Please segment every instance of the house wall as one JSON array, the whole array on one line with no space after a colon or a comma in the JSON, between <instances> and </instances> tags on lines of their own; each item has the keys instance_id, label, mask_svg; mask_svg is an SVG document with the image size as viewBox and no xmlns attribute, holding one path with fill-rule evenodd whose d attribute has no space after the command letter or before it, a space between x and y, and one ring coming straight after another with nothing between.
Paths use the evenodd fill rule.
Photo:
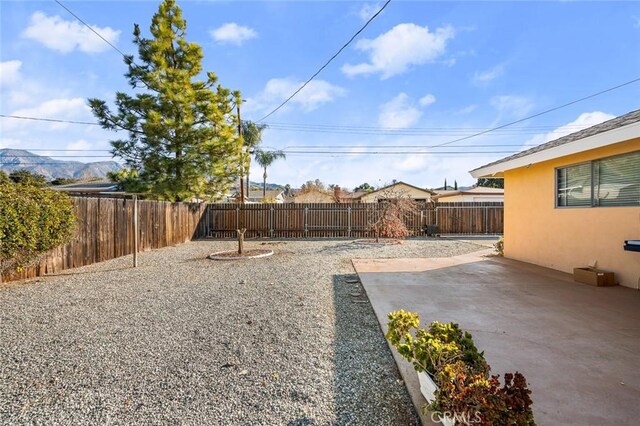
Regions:
<instances>
[{"instance_id":1,"label":"house wall","mask_svg":"<svg viewBox=\"0 0 640 426\"><path fill-rule=\"evenodd\" d=\"M335 199L332 194L320 192L321 191L311 191L295 195L293 202L296 203L335 203Z\"/></svg>"},{"instance_id":2,"label":"house wall","mask_svg":"<svg viewBox=\"0 0 640 426\"><path fill-rule=\"evenodd\" d=\"M640 207L555 208L555 168L614 155L640 150L640 138L629 141L511 170L505 171L505 256L511 258L571 273L574 267L587 267L593 260L597 260L597 267L615 272L617 281L624 286L637 288L640 277L640 253L623 250L624 239L640 239Z\"/></svg>"},{"instance_id":3,"label":"house wall","mask_svg":"<svg viewBox=\"0 0 640 426\"><path fill-rule=\"evenodd\" d=\"M450 196L444 196L438 197L438 202L503 202L504 198L503 196L492 194L488 195L468 194L458 194Z\"/></svg>"},{"instance_id":4,"label":"house wall","mask_svg":"<svg viewBox=\"0 0 640 426\"><path fill-rule=\"evenodd\" d=\"M383 190L372 192L361 197L361 202L366 203L376 202L380 198L389 198L389 195L392 195L396 194L405 197L409 197L415 199L424 199L428 201L431 200L431 193L427 191L422 190L400 183L396 185Z\"/></svg>"}]
</instances>

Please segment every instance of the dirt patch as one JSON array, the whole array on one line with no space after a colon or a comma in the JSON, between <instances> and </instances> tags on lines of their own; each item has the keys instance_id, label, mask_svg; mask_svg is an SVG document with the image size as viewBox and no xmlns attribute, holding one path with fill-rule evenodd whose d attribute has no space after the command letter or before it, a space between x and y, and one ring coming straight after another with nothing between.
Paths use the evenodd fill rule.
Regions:
<instances>
[{"instance_id":1,"label":"dirt patch","mask_svg":"<svg viewBox=\"0 0 640 426\"><path fill-rule=\"evenodd\" d=\"M377 241L374 239L365 239L361 240L357 240L353 242L357 244L376 245L400 245L404 243L402 240L392 239L379 239L381 240Z\"/></svg>"},{"instance_id":2,"label":"dirt patch","mask_svg":"<svg viewBox=\"0 0 640 426\"><path fill-rule=\"evenodd\" d=\"M265 257L273 255L273 250L265 249L249 249L240 254L236 251L226 251L213 253L208 256L209 259L214 260L239 260Z\"/></svg>"}]
</instances>

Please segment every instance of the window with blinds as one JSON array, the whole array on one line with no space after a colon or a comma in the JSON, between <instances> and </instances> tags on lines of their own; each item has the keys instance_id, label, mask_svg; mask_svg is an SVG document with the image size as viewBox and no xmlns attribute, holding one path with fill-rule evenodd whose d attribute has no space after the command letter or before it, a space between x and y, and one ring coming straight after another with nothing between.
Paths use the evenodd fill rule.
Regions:
<instances>
[{"instance_id":1,"label":"window with blinds","mask_svg":"<svg viewBox=\"0 0 640 426\"><path fill-rule=\"evenodd\" d=\"M626 206L640 206L640 151L632 153L596 160L586 163L556 169L556 207Z\"/></svg>"},{"instance_id":2,"label":"window with blinds","mask_svg":"<svg viewBox=\"0 0 640 426\"><path fill-rule=\"evenodd\" d=\"M592 198L592 170L591 163L581 164L557 169L557 207L572 207L591 206Z\"/></svg>"}]
</instances>

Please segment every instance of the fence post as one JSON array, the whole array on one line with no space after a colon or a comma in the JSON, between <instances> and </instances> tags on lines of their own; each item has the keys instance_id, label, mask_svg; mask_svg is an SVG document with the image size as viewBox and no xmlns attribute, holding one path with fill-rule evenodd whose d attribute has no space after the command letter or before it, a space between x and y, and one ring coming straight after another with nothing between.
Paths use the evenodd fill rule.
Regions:
<instances>
[{"instance_id":1,"label":"fence post","mask_svg":"<svg viewBox=\"0 0 640 426\"><path fill-rule=\"evenodd\" d=\"M274 231L273 227L274 219L274 208L273 204L270 208L269 221L269 228L270 238L273 238Z\"/></svg>"},{"instance_id":2,"label":"fence post","mask_svg":"<svg viewBox=\"0 0 640 426\"><path fill-rule=\"evenodd\" d=\"M485 234L488 234L488 206L485 206L484 209L484 222Z\"/></svg>"},{"instance_id":3,"label":"fence post","mask_svg":"<svg viewBox=\"0 0 640 426\"><path fill-rule=\"evenodd\" d=\"M308 213L308 209L306 206L304 209L304 231L305 239L308 235L308 225L307 221Z\"/></svg>"},{"instance_id":4,"label":"fence post","mask_svg":"<svg viewBox=\"0 0 640 426\"><path fill-rule=\"evenodd\" d=\"M206 205L206 212L205 216L206 220L205 227L205 236L210 238L211 234L211 225L210 221L211 205L212 204L208 203Z\"/></svg>"},{"instance_id":5,"label":"fence post","mask_svg":"<svg viewBox=\"0 0 640 426\"><path fill-rule=\"evenodd\" d=\"M139 239L138 232L138 200L137 195L133 195L133 230L134 238L133 245L133 267L138 267L138 260L137 256L138 250L138 237Z\"/></svg>"},{"instance_id":6,"label":"fence post","mask_svg":"<svg viewBox=\"0 0 640 426\"><path fill-rule=\"evenodd\" d=\"M238 207L236 207L236 229L240 229L239 216L240 218L240 208Z\"/></svg>"},{"instance_id":7,"label":"fence post","mask_svg":"<svg viewBox=\"0 0 640 426\"><path fill-rule=\"evenodd\" d=\"M351 235L351 231L352 217L352 208L350 205L348 208L348 236L350 239Z\"/></svg>"}]
</instances>

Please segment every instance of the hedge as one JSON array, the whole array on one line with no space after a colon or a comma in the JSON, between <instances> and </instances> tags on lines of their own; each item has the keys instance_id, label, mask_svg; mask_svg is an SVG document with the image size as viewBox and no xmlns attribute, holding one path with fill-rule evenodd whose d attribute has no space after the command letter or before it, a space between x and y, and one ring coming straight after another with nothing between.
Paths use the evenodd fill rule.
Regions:
<instances>
[{"instance_id":1,"label":"hedge","mask_svg":"<svg viewBox=\"0 0 640 426\"><path fill-rule=\"evenodd\" d=\"M72 201L65 193L23 184L4 183L0 185L0 272L3 273L22 268L38 261L42 254L69 241L72 237L76 220Z\"/></svg>"}]
</instances>

